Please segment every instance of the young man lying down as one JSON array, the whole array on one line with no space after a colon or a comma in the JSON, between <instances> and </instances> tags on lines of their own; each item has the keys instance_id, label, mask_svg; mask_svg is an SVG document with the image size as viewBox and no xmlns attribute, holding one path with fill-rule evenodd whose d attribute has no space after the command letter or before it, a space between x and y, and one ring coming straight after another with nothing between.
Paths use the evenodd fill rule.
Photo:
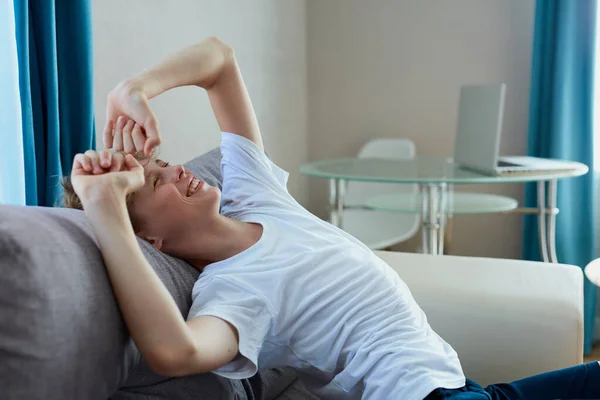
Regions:
<instances>
[{"instance_id":1,"label":"young man lying down","mask_svg":"<svg viewBox=\"0 0 600 400\"><path fill-rule=\"evenodd\" d=\"M600 399L600 365L591 363L514 382L484 387L465 379L457 353L433 331L406 285L388 265L352 236L306 211L286 190L288 174L266 156L257 118L232 49L217 39L211 38L174 54L155 67L118 85L109 96L104 140L107 150L76 155L70 181L66 186L67 205L84 209L97 237L115 293L131 335L149 365L159 374L174 376L211 372L230 378L247 378L261 368L289 366L298 370L308 388L322 399L422 400L451 399ZM188 85L205 88L221 130L223 188L222 193L179 165L171 165L150 156L160 143L157 120L147 101L172 88ZM136 234L167 254L186 260L202 272L193 289L193 305L185 321L168 292L147 262L136 241Z\"/></svg>"}]
</instances>

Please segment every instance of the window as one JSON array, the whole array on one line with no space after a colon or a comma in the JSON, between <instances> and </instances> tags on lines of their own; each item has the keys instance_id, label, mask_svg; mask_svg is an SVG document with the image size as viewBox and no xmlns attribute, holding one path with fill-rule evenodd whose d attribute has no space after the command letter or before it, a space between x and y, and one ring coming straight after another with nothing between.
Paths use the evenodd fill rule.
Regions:
<instances>
[{"instance_id":1,"label":"window","mask_svg":"<svg viewBox=\"0 0 600 400\"><path fill-rule=\"evenodd\" d=\"M13 1L0 2L0 54L9 56L0 63L0 80L3 84L0 93L0 203L19 204L25 205L25 191L22 128L17 52L15 32L14 5Z\"/></svg>"}]
</instances>

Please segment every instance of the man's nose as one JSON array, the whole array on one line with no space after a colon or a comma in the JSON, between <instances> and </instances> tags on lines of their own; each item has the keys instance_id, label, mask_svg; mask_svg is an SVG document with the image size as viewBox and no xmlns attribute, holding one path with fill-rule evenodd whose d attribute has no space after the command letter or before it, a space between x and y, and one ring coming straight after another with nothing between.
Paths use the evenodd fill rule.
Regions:
<instances>
[{"instance_id":1,"label":"man's nose","mask_svg":"<svg viewBox=\"0 0 600 400\"><path fill-rule=\"evenodd\" d=\"M186 177L185 168L181 165L178 165L174 166L174 178L175 182L177 182Z\"/></svg>"}]
</instances>

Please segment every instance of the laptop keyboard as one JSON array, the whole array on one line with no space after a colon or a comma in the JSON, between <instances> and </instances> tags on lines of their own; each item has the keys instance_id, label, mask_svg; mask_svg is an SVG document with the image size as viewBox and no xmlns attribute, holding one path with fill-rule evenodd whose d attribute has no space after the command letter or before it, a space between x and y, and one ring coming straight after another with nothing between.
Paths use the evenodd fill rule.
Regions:
<instances>
[{"instance_id":1,"label":"laptop keyboard","mask_svg":"<svg viewBox=\"0 0 600 400\"><path fill-rule=\"evenodd\" d=\"M497 167L519 167L523 165L508 162L500 160L499 159Z\"/></svg>"}]
</instances>

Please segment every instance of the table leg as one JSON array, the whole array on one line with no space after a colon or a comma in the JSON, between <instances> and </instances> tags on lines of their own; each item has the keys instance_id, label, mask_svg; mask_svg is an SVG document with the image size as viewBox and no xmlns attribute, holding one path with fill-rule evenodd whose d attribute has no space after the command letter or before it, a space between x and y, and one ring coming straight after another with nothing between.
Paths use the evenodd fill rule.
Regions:
<instances>
[{"instance_id":1,"label":"table leg","mask_svg":"<svg viewBox=\"0 0 600 400\"><path fill-rule=\"evenodd\" d=\"M344 206L345 202L346 182L344 179L337 179L337 187L336 206L337 222L337 226L341 229L343 229Z\"/></svg>"},{"instance_id":2,"label":"table leg","mask_svg":"<svg viewBox=\"0 0 600 400\"><path fill-rule=\"evenodd\" d=\"M550 180L548 183L548 208L550 212L547 216L548 220L547 227L547 243L550 261L550 262L554 263L558 263L558 260L556 252L556 226L557 204L557 180Z\"/></svg>"},{"instance_id":3,"label":"table leg","mask_svg":"<svg viewBox=\"0 0 600 400\"><path fill-rule=\"evenodd\" d=\"M337 200L337 180L332 178L333 179L329 179L329 222L334 225L338 227Z\"/></svg>"},{"instance_id":4,"label":"table leg","mask_svg":"<svg viewBox=\"0 0 600 400\"><path fill-rule=\"evenodd\" d=\"M429 208L429 193L426 187L428 185L420 185L420 189L422 205L421 220L422 246L422 250L423 254L430 254L430 249L429 238L431 227L428 219L429 217L428 206Z\"/></svg>"},{"instance_id":5,"label":"table leg","mask_svg":"<svg viewBox=\"0 0 600 400\"><path fill-rule=\"evenodd\" d=\"M445 250L447 253L451 253L452 239L453 221L454 199L454 189L453 184L448 184L447 187L446 217L445 226L445 231L443 236L445 245Z\"/></svg>"},{"instance_id":6,"label":"table leg","mask_svg":"<svg viewBox=\"0 0 600 400\"><path fill-rule=\"evenodd\" d=\"M444 255L445 235L445 230L447 222L448 204L448 185L445 183L441 183L438 188L439 193L438 220L439 231L438 232L438 255Z\"/></svg>"},{"instance_id":7,"label":"table leg","mask_svg":"<svg viewBox=\"0 0 600 400\"><path fill-rule=\"evenodd\" d=\"M428 198L429 202L428 209L428 222L430 226L429 234L429 238L430 254L434 255L438 254L438 231L439 227L438 220L439 214L438 210L439 202L439 195L438 186L430 184L426 186L429 193Z\"/></svg>"},{"instance_id":8,"label":"table leg","mask_svg":"<svg viewBox=\"0 0 600 400\"><path fill-rule=\"evenodd\" d=\"M538 213L538 232L540 251L541 257L544 262L549 262L547 238L546 215L546 202L545 189L546 181L538 181L537 184L537 191Z\"/></svg>"},{"instance_id":9,"label":"table leg","mask_svg":"<svg viewBox=\"0 0 600 400\"><path fill-rule=\"evenodd\" d=\"M422 224L422 246L424 254L439 255L444 253L444 237L447 220L448 204L448 185L444 184L427 184L421 186L422 208L421 218Z\"/></svg>"}]
</instances>

